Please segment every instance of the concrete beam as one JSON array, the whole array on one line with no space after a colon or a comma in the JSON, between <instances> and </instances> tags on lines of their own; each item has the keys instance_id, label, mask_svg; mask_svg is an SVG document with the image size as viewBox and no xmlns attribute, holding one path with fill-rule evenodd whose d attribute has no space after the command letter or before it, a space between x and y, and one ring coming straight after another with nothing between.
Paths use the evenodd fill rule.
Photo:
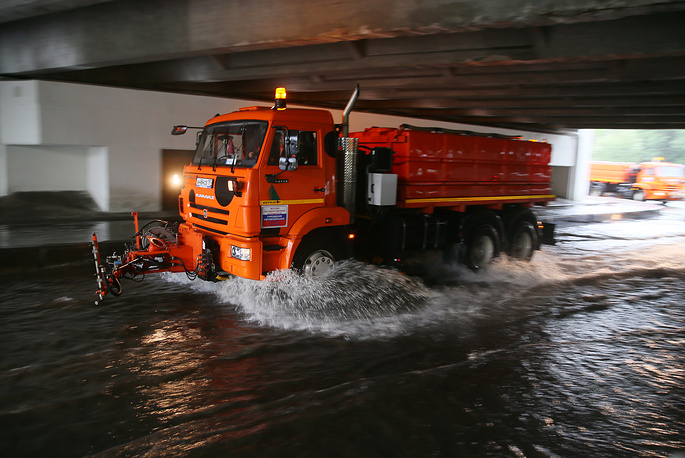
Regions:
<instances>
[{"instance_id":1,"label":"concrete beam","mask_svg":"<svg viewBox=\"0 0 685 458\"><path fill-rule=\"evenodd\" d=\"M492 28L536 26L616 18L649 12L683 10L683 3L677 0L614 0L610 5L598 0L570 0L560 3L543 0L502 0L417 2L413 0L350 0L345 2L313 0L254 0L247 2L240 0L151 0L145 1L119 0L7 23L0 30L0 75L29 74L43 70L91 68L213 53L225 53L376 38L411 36ZM564 37L556 44L543 34L534 37L536 51L541 52L565 42ZM363 59L370 54L368 48L354 52Z\"/></svg>"}]
</instances>

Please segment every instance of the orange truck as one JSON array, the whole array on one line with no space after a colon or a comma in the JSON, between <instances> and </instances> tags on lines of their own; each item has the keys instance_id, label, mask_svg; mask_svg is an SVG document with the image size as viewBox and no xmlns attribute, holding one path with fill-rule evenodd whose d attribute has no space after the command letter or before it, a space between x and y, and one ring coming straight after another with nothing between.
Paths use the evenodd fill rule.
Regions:
<instances>
[{"instance_id":1,"label":"orange truck","mask_svg":"<svg viewBox=\"0 0 685 458\"><path fill-rule=\"evenodd\" d=\"M108 293L121 294L121 279L139 277L148 273L170 271L213 281L235 276L261 281L272 271L294 268L306 276L323 276L340 260L353 257L373 263L402 267L404 258L428 250L440 250L448 260L458 260L477 271L502 252L514 258L529 260L547 232L531 209L535 205L545 205L553 199L550 183L550 144L501 135L413 127L385 128L371 127L363 131L349 133L348 118L359 93L358 86L344 111L342 124L335 124L330 111L286 107L284 90L278 89L274 107L248 107L210 119L198 134L196 153L191 163L184 168L184 184L178 200L182 224L155 221L141 228L134 213L135 235L123 254L108 257L108 269L102 264L96 234L93 234L93 250L99 286L97 292L100 301ZM193 128L176 125L171 134L180 135Z\"/></svg>"},{"instance_id":2,"label":"orange truck","mask_svg":"<svg viewBox=\"0 0 685 458\"><path fill-rule=\"evenodd\" d=\"M680 164L663 162L663 158L654 158L652 162L643 162L639 164L623 162L607 162L599 161L591 163L590 180L590 194L599 196L605 193L614 193L624 197L640 201L649 200L660 200L664 202L685 199L685 167Z\"/></svg>"}]
</instances>

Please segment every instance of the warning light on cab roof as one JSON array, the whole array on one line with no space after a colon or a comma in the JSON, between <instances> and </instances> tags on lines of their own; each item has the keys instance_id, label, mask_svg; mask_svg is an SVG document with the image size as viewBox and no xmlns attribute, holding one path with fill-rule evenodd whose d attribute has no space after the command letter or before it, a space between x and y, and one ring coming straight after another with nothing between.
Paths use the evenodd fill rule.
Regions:
<instances>
[{"instance_id":1,"label":"warning light on cab roof","mask_svg":"<svg viewBox=\"0 0 685 458\"><path fill-rule=\"evenodd\" d=\"M276 89L275 94L275 102L274 109L281 110L282 110L286 109L286 90L284 87L280 87Z\"/></svg>"}]
</instances>

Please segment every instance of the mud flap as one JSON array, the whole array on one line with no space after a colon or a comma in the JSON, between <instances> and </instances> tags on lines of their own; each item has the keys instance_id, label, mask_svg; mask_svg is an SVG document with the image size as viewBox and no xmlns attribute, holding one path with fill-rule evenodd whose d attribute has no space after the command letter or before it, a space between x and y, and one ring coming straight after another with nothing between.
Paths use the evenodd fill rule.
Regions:
<instances>
[{"instance_id":1,"label":"mud flap","mask_svg":"<svg viewBox=\"0 0 685 458\"><path fill-rule=\"evenodd\" d=\"M555 223L546 223L542 222L544 223L540 223L542 235L541 239L541 243L547 245L556 245L555 234Z\"/></svg>"}]
</instances>

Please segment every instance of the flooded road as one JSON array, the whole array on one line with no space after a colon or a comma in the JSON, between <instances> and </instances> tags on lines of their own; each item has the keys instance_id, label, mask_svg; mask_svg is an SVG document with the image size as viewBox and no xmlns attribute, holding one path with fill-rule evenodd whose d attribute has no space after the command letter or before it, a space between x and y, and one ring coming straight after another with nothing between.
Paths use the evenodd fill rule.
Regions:
<instances>
[{"instance_id":1,"label":"flooded road","mask_svg":"<svg viewBox=\"0 0 685 458\"><path fill-rule=\"evenodd\" d=\"M364 456L669 457L685 453L685 207L669 204L656 219L558 227L558 245L544 247L529 264L500 259L488 271L479 274L425 260L431 270L423 280L353 262L337 266L328 282L313 282L282 273L277 281L257 282L235 279L218 284L190 282L182 274L147 279L142 283L125 282L123 295L93 307L95 283L91 271L63 269L0 277L0 448L3 456Z\"/></svg>"}]
</instances>

